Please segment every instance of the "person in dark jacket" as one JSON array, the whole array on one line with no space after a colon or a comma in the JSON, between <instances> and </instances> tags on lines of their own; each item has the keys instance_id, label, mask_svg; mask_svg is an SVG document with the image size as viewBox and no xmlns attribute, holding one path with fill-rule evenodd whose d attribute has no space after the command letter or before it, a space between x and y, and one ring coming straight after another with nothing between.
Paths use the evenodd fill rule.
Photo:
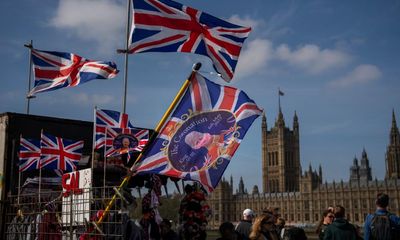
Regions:
<instances>
[{"instance_id":1,"label":"person in dark jacket","mask_svg":"<svg viewBox=\"0 0 400 240\"><path fill-rule=\"evenodd\" d=\"M328 226L327 227L325 231L324 240L356 240L357 238L357 234L354 226L347 221L344 217L345 217L345 210L343 206L337 205L334 209L334 213L335 217L334 221Z\"/></svg>"},{"instance_id":2,"label":"person in dark jacket","mask_svg":"<svg viewBox=\"0 0 400 240\"><path fill-rule=\"evenodd\" d=\"M243 212L243 218L236 226L235 230L240 234L242 239L249 239L250 231L251 233L252 222L255 214L254 213L251 209L245 209Z\"/></svg>"}]
</instances>

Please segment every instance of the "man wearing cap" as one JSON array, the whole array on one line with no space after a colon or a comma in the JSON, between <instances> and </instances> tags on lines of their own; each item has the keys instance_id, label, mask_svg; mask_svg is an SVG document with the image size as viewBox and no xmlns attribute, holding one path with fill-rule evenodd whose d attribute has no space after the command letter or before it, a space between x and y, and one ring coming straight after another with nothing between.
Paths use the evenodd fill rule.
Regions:
<instances>
[{"instance_id":1,"label":"man wearing cap","mask_svg":"<svg viewBox=\"0 0 400 240\"><path fill-rule=\"evenodd\" d=\"M255 216L254 212L250 209L245 209L243 212L243 218L237 225L235 229L242 237L242 239L246 239L245 240L249 239L249 237L251 230L252 225L252 221Z\"/></svg>"}]
</instances>

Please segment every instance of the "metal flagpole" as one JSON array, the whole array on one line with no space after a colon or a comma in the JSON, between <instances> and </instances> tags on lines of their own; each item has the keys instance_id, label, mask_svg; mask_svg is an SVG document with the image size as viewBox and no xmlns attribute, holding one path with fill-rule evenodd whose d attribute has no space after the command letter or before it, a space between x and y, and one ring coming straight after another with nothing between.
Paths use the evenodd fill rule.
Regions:
<instances>
[{"instance_id":1,"label":"metal flagpole","mask_svg":"<svg viewBox=\"0 0 400 240\"><path fill-rule=\"evenodd\" d=\"M281 92L279 87L278 89L278 101L279 111L281 111L281 107L280 100Z\"/></svg>"},{"instance_id":2,"label":"metal flagpole","mask_svg":"<svg viewBox=\"0 0 400 240\"><path fill-rule=\"evenodd\" d=\"M178 93L176 95L174 99L161 119L158 124L150 138L148 144L151 144L153 138L159 133L161 129L164 125L167 119L175 108L181 98L188 88L191 81L195 74L201 67L201 63L196 63L193 67L192 71L189 76L185 81ZM125 177L121 183L118 188L118 192L119 191L129 182L130 178L136 174L134 171L135 169L135 164L142 158L143 154L143 152L139 154L130 170L131 170L131 174L129 174ZM116 199L117 194L114 194L103 213L103 214L96 223L97 224L101 224L113 205Z\"/></svg>"},{"instance_id":3,"label":"metal flagpole","mask_svg":"<svg viewBox=\"0 0 400 240\"><path fill-rule=\"evenodd\" d=\"M41 159L39 159L39 198L38 202L39 206L39 213L41 210L40 211L41 200L41 182L42 172ZM42 138L43 132L43 128L41 131L41 140Z\"/></svg>"},{"instance_id":4,"label":"metal flagpole","mask_svg":"<svg viewBox=\"0 0 400 240\"><path fill-rule=\"evenodd\" d=\"M125 61L124 80L124 85L123 104L122 113L126 113L126 103L127 91L128 71L128 48L129 44L130 26L131 0L127 0L127 19L126 30L126 34L125 51L124 49L125 57Z\"/></svg>"},{"instance_id":5,"label":"metal flagpole","mask_svg":"<svg viewBox=\"0 0 400 240\"><path fill-rule=\"evenodd\" d=\"M19 207L20 201L20 190L21 186L20 188L21 178L21 173L19 168L19 164L18 165L18 185L17 200L17 204ZM14 164L15 160L15 139L13 139L12 142L12 161ZM19 161L18 161L18 163L21 163ZM21 134L20 137L21 139Z\"/></svg>"},{"instance_id":6,"label":"metal flagpole","mask_svg":"<svg viewBox=\"0 0 400 240\"><path fill-rule=\"evenodd\" d=\"M103 195L103 199L105 199L106 193L106 170L107 158L106 154L107 142L107 134L108 130L106 126L105 136L104 153L103 171L103 191L104 189Z\"/></svg>"},{"instance_id":7,"label":"metal flagpole","mask_svg":"<svg viewBox=\"0 0 400 240\"><path fill-rule=\"evenodd\" d=\"M94 108L94 112L93 129L92 147L91 170L91 181L93 185L94 167L95 149L96 135L96 120L97 106L95 106ZM90 195L89 200L90 198L90 203L92 203L92 201L94 198L94 194L93 187L94 187L92 184L92 188L90 191Z\"/></svg>"},{"instance_id":8,"label":"metal flagpole","mask_svg":"<svg viewBox=\"0 0 400 240\"><path fill-rule=\"evenodd\" d=\"M28 95L29 93L31 89L31 84L32 66L32 56L33 40L32 41L31 39L29 44L24 44L25 47L29 48L29 69L28 86ZM27 96L29 95L26 96L27 102L27 108L26 112L29 116L30 108L30 99L36 97L34 96Z\"/></svg>"}]
</instances>

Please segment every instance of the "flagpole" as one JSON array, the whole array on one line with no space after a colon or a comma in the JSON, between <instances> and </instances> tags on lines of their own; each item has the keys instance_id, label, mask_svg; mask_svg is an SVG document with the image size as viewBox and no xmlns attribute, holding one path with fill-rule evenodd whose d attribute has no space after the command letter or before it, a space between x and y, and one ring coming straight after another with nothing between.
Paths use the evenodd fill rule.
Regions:
<instances>
[{"instance_id":1,"label":"flagpole","mask_svg":"<svg viewBox=\"0 0 400 240\"><path fill-rule=\"evenodd\" d=\"M130 24L131 0L127 0L127 15L126 34L125 51L125 57L124 55L125 61L124 80L124 87L123 102L123 106L122 113L126 113L126 104L127 90L128 72L128 50L129 42L130 28Z\"/></svg>"},{"instance_id":2,"label":"flagpole","mask_svg":"<svg viewBox=\"0 0 400 240\"><path fill-rule=\"evenodd\" d=\"M279 111L281 111L280 97L281 94L279 93L281 92L279 87L278 89L278 101Z\"/></svg>"},{"instance_id":3,"label":"flagpole","mask_svg":"<svg viewBox=\"0 0 400 240\"><path fill-rule=\"evenodd\" d=\"M103 199L105 199L106 193L106 168L107 158L106 153L107 141L107 134L108 130L106 127L105 136L104 153L103 171Z\"/></svg>"},{"instance_id":4,"label":"flagpole","mask_svg":"<svg viewBox=\"0 0 400 240\"><path fill-rule=\"evenodd\" d=\"M195 74L201 67L201 63L197 62L199 63L194 64L191 72L189 76L185 81L181 88L176 95L174 99L161 119L156 127L154 132L151 136L148 144L150 144L153 138L153 136L156 136L161 129L164 124L165 124L166 120L175 108L181 98L188 88L191 81ZM144 149L139 155L136 159L133 165L130 170L131 170L131 174L129 174L125 177L121 183L118 188L118 190L120 190L129 182L130 178L136 174L134 170L135 170L135 164L142 158ZM96 223L97 224L101 224L106 216L110 210L116 199L117 194L114 194L103 213L103 214Z\"/></svg>"},{"instance_id":5,"label":"flagpole","mask_svg":"<svg viewBox=\"0 0 400 240\"><path fill-rule=\"evenodd\" d=\"M29 66L28 77L28 95L26 96L27 102L27 107L26 112L29 116L30 108L30 99L36 97L34 96L29 96L29 93L31 89L31 84L32 66L32 56L33 40L32 41L31 39L29 44L24 44L25 47L29 48Z\"/></svg>"},{"instance_id":6,"label":"flagpole","mask_svg":"<svg viewBox=\"0 0 400 240\"><path fill-rule=\"evenodd\" d=\"M94 168L94 157L95 151L96 133L96 118L97 106L94 107L93 124L93 130L92 147L92 151L91 168L91 181L93 184ZM91 190L90 197L90 203L92 203L93 197L94 199L93 194L94 194L92 190L93 190L93 185Z\"/></svg>"},{"instance_id":7,"label":"flagpole","mask_svg":"<svg viewBox=\"0 0 400 240\"><path fill-rule=\"evenodd\" d=\"M21 173L19 168L20 168L19 164L18 165L18 185L17 200L17 204L19 208L20 200L20 187L21 177ZM13 139L12 142L12 161L14 164L15 160L15 139ZM19 161L18 161L18 163L21 163ZM21 134L20 137L21 139Z\"/></svg>"},{"instance_id":8,"label":"flagpole","mask_svg":"<svg viewBox=\"0 0 400 240\"><path fill-rule=\"evenodd\" d=\"M41 210L40 211L41 200L41 181L42 173L41 158L39 158L39 198L38 202L39 208L39 213ZM42 138L43 132L43 128L41 131L41 140ZM40 147L41 149L41 144Z\"/></svg>"}]
</instances>

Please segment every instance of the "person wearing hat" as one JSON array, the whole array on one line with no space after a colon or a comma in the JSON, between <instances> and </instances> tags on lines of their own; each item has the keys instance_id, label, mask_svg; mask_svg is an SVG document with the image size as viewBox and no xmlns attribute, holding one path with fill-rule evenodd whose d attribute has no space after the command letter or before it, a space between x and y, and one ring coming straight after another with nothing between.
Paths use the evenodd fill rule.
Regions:
<instances>
[{"instance_id":1,"label":"person wearing hat","mask_svg":"<svg viewBox=\"0 0 400 240\"><path fill-rule=\"evenodd\" d=\"M237 224L235 229L242 237L242 239L249 239L250 231L251 233L252 222L255 216L254 212L250 209L245 209L243 212L243 219Z\"/></svg>"}]
</instances>

